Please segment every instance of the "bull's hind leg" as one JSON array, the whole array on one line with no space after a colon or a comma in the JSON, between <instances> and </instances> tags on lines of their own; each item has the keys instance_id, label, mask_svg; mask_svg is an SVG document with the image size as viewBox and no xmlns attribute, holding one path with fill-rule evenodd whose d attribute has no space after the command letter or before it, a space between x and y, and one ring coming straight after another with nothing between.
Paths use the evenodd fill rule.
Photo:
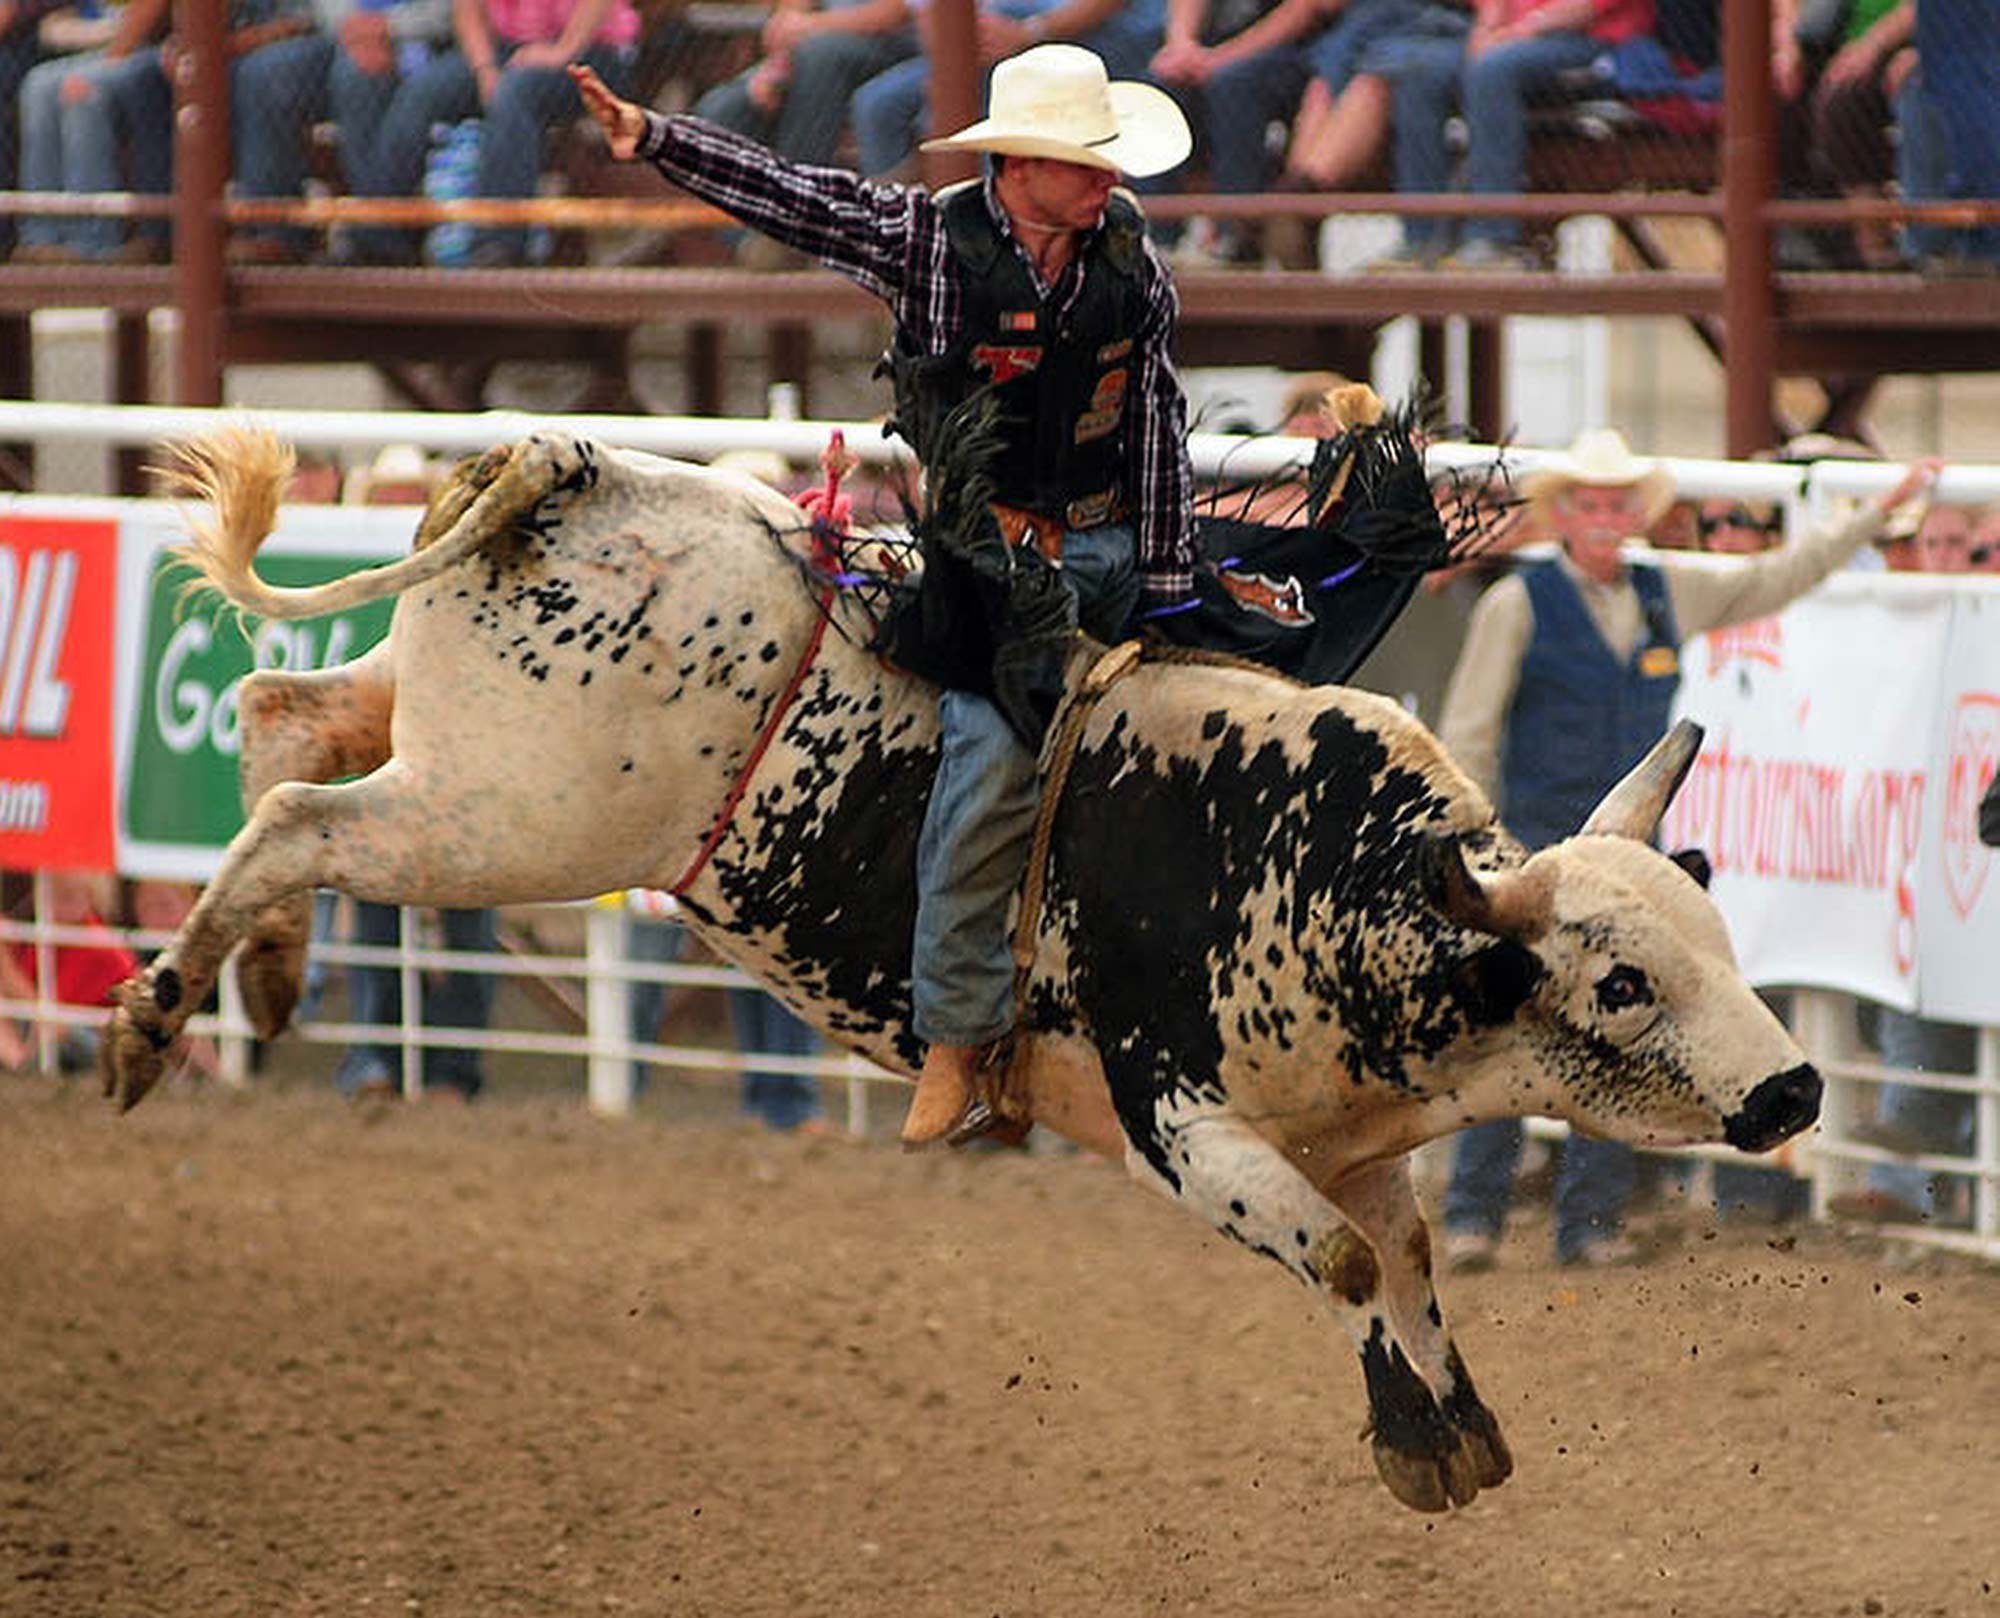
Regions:
<instances>
[{"instance_id":1,"label":"bull's hind leg","mask_svg":"<svg viewBox=\"0 0 2000 1618\"><path fill-rule=\"evenodd\" d=\"M350 665L311 673L264 671L246 677L238 691L242 747L240 774L246 813L252 813L266 792L283 781L319 783L371 773L388 760L393 692L387 643ZM261 1039L273 1038L287 1027L300 996L311 922L312 896L308 888L267 907L253 918L237 961L237 975L251 1024Z\"/></svg>"},{"instance_id":2,"label":"bull's hind leg","mask_svg":"<svg viewBox=\"0 0 2000 1618\"><path fill-rule=\"evenodd\" d=\"M135 1105L160 1078L162 1054L212 987L227 952L268 908L320 886L335 886L363 897L475 907L484 901L479 860L505 828L458 824L441 833L435 809L413 787L403 765L393 760L362 781L336 786L281 782L263 795L249 821L232 841L220 869L172 941L142 975L121 985L101 1055L105 1091L127 1108Z\"/></svg>"},{"instance_id":3,"label":"bull's hind leg","mask_svg":"<svg viewBox=\"0 0 2000 1618\"><path fill-rule=\"evenodd\" d=\"M1382 1264L1382 1294L1391 1322L1409 1351L1414 1372L1425 1386L1402 1390L1401 1399L1419 1405L1432 1398L1465 1447L1480 1488L1496 1487L1512 1474L1512 1459L1496 1418L1480 1397L1447 1328L1435 1290L1430 1235L1411 1183L1407 1157L1366 1166L1325 1187L1326 1194L1347 1220L1366 1237Z\"/></svg>"},{"instance_id":4,"label":"bull's hind leg","mask_svg":"<svg viewBox=\"0 0 2000 1618\"><path fill-rule=\"evenodd\" d=\"M1165 1159L1165 1169L1135 1150L1126 1158L1133 1173L1208 1219L1222 1234L1282 1265L1327 1304L1353 1341L1360 1356L1370 1409L1370 1429L1378 1472L1397 1499L1418 1511L1435 1512L1471 1501L1480 1486L1477 1464L1412 1362L1386 1304L1382 1280L1385 1266L1368 1239L1273 1145L1232 1114L1190 1110L1176 1114L1163 1109L1154 1132Z\"/></svg>"}]
</instances>

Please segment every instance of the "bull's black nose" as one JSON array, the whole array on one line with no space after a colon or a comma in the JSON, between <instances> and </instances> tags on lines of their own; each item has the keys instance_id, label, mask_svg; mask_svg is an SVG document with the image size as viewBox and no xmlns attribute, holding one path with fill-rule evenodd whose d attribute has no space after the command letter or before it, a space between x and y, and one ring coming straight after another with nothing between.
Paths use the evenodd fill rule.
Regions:
<instances>
[{"instance_id":1,"label":"bull's black nose","mask_svg":"<svg viewBox=\"0 0 2000 1618\"><path fill-rule=\"evenodd\" d=\"M1823 1084L1815 1069L1807 1063L1767 1077L1754 1088L1739 1111L1725 1120L1725 1140L1744 1152L1764 1152L1809 1126L1818 1116Z\"/></svg>"}]
</instances>

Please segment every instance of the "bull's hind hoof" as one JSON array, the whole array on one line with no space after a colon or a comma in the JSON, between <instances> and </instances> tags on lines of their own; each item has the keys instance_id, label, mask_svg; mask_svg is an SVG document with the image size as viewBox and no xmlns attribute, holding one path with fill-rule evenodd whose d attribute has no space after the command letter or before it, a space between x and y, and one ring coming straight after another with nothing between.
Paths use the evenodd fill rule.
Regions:
<instances>
[{"instance_id":1,"label":"bull's hind hoof","mask_svg":"<svg viewBox=\"0 0 2000 1618\"><path fill-rule=\"evenodd\" d=\"M1408 1508L1425 1513L1440 1513L1469 1503L1480 1492L1475 1459L1463 1445L1456 1443L1442 1456L1408 1454L1394 1449L1378 1438L1372 1448L1379 1476L1397 1500Z\"/></svg>"},{"instance_id":2,"label":"bull's hind hoof","mask_svg":"<svg viewBox=\"0 0 2000 1618\"><path fill-rule=\"evenodd\" d=\"M293 945L250 945L240 953L237 968L238 983L250 1023L259 1040L274 1040L289 1027L300 996L304 950Z\"/></svg>"}]
</instances>

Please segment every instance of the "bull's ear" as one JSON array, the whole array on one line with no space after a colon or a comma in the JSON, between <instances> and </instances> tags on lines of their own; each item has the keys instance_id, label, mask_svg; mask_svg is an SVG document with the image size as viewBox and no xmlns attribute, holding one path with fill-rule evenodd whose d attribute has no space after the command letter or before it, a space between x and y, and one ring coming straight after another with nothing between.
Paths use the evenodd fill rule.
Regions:
<instances>
[{"instance_id":1,"label":"bull's ear","mask_svg":"<svg viewBox=\"0 0 2000 1618\"><path fill-rule=\"evenodd\" d=\"M1453 969L1452 981L1469 1020L1478 1027L1494 1027L1511 1020L1547 974L1544 965L1525 945L1505 938L1466 957Z\"/></svg>"},{"instance_id":2,"label":"bull's ear","mask_svg":"<svg viewBox=\"0 0 2000 1618\"><path fill-rule=\"evenodd\" d=\"M1704 890L1709 889L1712 879L1712 865L1704 851L1698 848L1691 847L1669 853L1669 859L1683 870Z\"/></svg>"},{"instance_id":3,"label":"bull's ear","mask_svg":"<svg viewBox=\"0 0 2000 1618\"><path fill-rule=\"evenodd\" d=\"M1582 834L1618 836L1650 842L1662 817L1697 756L1705 731L1691 720L1682 719L1662 738L1638 765L1606 795L1581 828Z\"/></svg>"},{"instance_id":4,"label":"bull's ear","mask_svg":"<svg viewBox=\"0 0 2000 1618\"><path fill-rule=\"evenodd\" d=\"M1505 937L1529 940L1545 931L1553 915L1552 897L1545 876L1515 871L1482 876L1467 865L1460 835L1448 832L1427 832L1420 851L1420 878L1426 899L1438 912L1461 927Z\"/></svg>"}]
</instances>

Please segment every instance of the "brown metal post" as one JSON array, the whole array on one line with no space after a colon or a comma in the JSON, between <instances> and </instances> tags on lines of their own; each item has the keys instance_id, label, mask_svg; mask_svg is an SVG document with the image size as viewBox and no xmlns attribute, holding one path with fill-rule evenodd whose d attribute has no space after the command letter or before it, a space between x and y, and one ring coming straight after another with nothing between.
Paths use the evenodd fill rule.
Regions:
<instances>
[{"instance_id":1,"label":"brown metal post","mask_svg":"<svg viewBox=\"0 0 2000 1618\"><path fill-rule=\"evenodd\" d=\"M0 397L15 400L30 400L34 392L33 346L31 316L0 316ZM0 445L0 489L32 491L35 481L35 447L30 441Z\"/></svg>"},{"instance_id":2,"label":"brown metal post","mask_svg":"<svg viewBox=\"0 0 2000 1618\"><path fill-rule=\"evenodd\" d=\"M114 402L123 405L152 404L149 317L143 313L121 313L116 317L112 343L112 389ZM146 493L145 466L156 457L140 446L120 446L113 454L113 489L119 496L138 497Z\"/></svg>"},{"instance_id":3,"label":"brown metal post","mask_svg":"<svg viewBox=\"0 0 2000 1618\"><path fill-rule=\"evenodd\" d=\"M1472 321L1468 323L1467 384L1468 425L1477 440L1497 444L1510 428L1506 419L1504 321Z\"/></svg>"},{"instance_id":4,"label":"brown metal post","mask_svg":"<svg viewBox=\"0 0 2000 1618\"><path fill-rule=\"evenodd\" d=\"M982 74L977 43L977 17L975 0L935 0L926 8L925 25L928 29L930 134L950 133L978 120L982 113ZM980 166L974 153L925 154L923 161L924 181L933 188L976 175Z\"/></svg>"},{"instance_id":5,"label":"brown metal post","mask_svg":"<svg viewBox=\"0 0 2000 1618\"><path fill-rule=\"evenodd\" d=\"M183 405L212 406L222 403L225 272L220 208L229 168L229 119L224 7L215 0L174 0L174 36L178 49L175 95L174 169L174 292L179 318L176 401Z\"/></svg>"},{"instance_id":6,"label":"brown metal post","mask_svg":"<svg viewBox=\"0 0 2000 1618\"><path fill-rule=\"evenodd\" d=\"M1747 1L1722 7L1725 100L1722 142L1724 265L1724 363L1726 398L1726 454L1739 458L1772 445L1776 375L1775 291L1770 232L1763 210L1776 181L1776 122L1770 75L1770 6Z\"/></svg>"}]
</instances>

